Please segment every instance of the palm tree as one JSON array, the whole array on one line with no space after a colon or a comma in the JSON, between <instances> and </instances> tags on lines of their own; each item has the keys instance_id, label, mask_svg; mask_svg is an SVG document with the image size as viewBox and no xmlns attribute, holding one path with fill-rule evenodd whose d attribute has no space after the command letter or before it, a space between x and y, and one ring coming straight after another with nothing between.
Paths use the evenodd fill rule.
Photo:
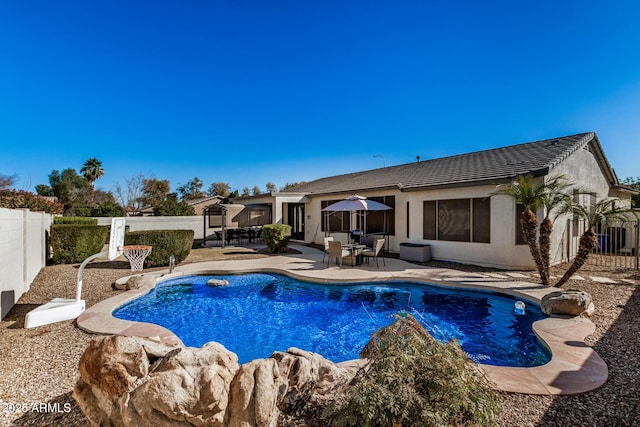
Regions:
<instances>
[{"instance_id":1,"label":"palm tree","mask_svg":"<svg viewBox=\"0 0 640 427\"><path fill-rule=\"evenodd\" d=\"M571 197L566 191L570 185L562 175L550 179L546 184L542 184L546 187L542 200L542 204L545 209L545 216L539 226L538 242L541 260L548 279L550 274L551 242L551 236L553 229L553 222L551 218L551 213L560 208L571 201Z\"/></svg>"},{"instance_id":2,"label":"palm tree","mask_svg":"<svg viewBox=\"0 0 640 427\"><path fill-rule=\"evenodd\" d=\"M80 171L84 176L89 183L91 194L91 201L93 201L94 183L95 181L104 175L104 171L102 167L102 163L98 160L94 158L90 157L83 165Z\"/></svg>"},{"instance_id":3,"label":"palm tree","mask_svg":"<svg viewBox=\"0 0 640 427\"><path fill-rule=\"evenodd\" d=\"M597 224L612 220L622 220L627 219L625 215L630 210L616 207L616 199L604 199L589 207L586 207L568 198L560 209L559 214L572 214L576 217L585 221L585 230L579 240L579 244L577 253L571 265L555 286L560 287L567 282L570 277L582 267L588 258L589 254L596 248L598 243L596 234L594 230Z\"/></svg>"},{"instance_id":4,"label":"palm tree","mask_svg":"<svg viewBox=\"0 0 640 427\"><path fill-rule=\"evenodd\" d=\"M561 191L568 186L563 176L554 177L547 181L535 182L532 174L517 176L516 182L500 187L494 194L510 195L518 203L523 205L524 209L520 220L524 237L528 245L543 284L549 285L550 236L552 231L552 222L550 218L550 212L558 206L567 196ZM538 220L535 212L542 207L546 207L546 215L540 226L540 231L538 234Z\"/></svg>"}]
</instances>

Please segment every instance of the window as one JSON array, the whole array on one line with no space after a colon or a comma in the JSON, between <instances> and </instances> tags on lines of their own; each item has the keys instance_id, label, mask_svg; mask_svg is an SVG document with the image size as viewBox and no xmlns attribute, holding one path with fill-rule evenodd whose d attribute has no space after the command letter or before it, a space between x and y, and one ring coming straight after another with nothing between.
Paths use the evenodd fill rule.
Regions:
<instances>
[{"instance_id":1,"label":"window","mask_svg":"<svg viewBox=\"0 0 640 427\"><path fill-rule=\"evenodd\" d=\"M457 241L467 242L490 243L490 198L475 198L473 199L453 199L423 202L423 239L428 240Z\"/></svg>"},{"instance_id":2,"label":"window","mask_svg":"<svg viewBox=\"0 0 640 427\"><path fill-rule=\"evenodd\" d=\"M381 211L367 211L366 216L367 214L366 223L367 227L366 234L377 233L387 233L391 235L395 235L395 196L382 196L378 197L370 197L367 199L384 204L392 208L392 209ZM360 215L358 215L357 223L357 227L360 231L363 228L362 219Z\"/></svg>"},{"instance_id":3,"label":"window","mask_svg":"<svg viewBox=\"0 0 640 427\"><path fill-rule=\"evenodd\" d=\"M436 217L436 201L423 201L423 239L428 240L437 240L436 229L436 224L437 226Z\"/></svg>"},{"instance_id":4,"label":"window","mask_svg":"<svg viewBox=\"0 0 640 427\"><path fill-rule=\"evenodd\" d=\"M453 241L470 241L471 224L470 199L452 199L450 200L442 200L438 202L438 240Z\"/></svg>"},{"instance_id":5,"label":"window","mask_svg":"<svg viewBox=\"0 0 640 427\"><path fill-rule=\"evenodd\" d=\"M326 231L327 216L328 216L329 230L327 231L336 232L347 232L351 230L350 223L350 212L346 211L326 212L321 211L322 217L321 230ZM331 200L327 201L321 201L321 209L340 201L341 200Z\"/></svg>"},{"instance_id":6,"label":"window","mask_svg":"<svg viewBox=\"0 0 640 427\"><path fill-rule=\"evenodd\" d=\"M472 241L482 243L490 243L490 198L474 198L472 201Z\"/></svg>"},{"instance_id":7,"label":"window","mask_svg":"<svg viewBox=\"0 0 640 427\"><path fill-rule=\"evenodd\" d=\"M370 197L368 199L382 203L392 208L384 211L366 211L367 216L366 223L367 228L366 234L377 233L387 233L391 235L395 235L395 196L383 196L381 197ZM346 211L344 212L340 211L338 212L329 212L328 218L329 226L329 231L336 232L348 232L354 229L362 230L363 226L363 215L357 215L355 226L351 226L351 212ZM327 212L321 212L322 218L321 230L326 232ZM340 200L321 201L321 209L340 201Z\"/></svg>"}]
</instances>

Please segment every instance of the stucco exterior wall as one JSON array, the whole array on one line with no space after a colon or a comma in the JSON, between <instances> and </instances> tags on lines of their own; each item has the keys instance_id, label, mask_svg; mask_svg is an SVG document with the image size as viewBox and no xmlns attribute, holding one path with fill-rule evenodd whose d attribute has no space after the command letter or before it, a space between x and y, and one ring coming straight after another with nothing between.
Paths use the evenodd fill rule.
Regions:
<instances>
[{"instance_id":1,"label":"stucco exterior wall","mask_svg":"<svg viewBox=\"0 0 640 427\"><path fill-rule=\"evenodd\" d=\"M515 203L510 197L501 195L492 195L496 190L496 186L478 186L462 188L437 190L414 193L406 193L410 198L410 238L405 241L430 244L432 257L436 259L508 269L530 269L536 267L533 263L527 245L515 245L516 237L516 216ZM439 240L424 240L422 223L423 219L423 201L430 200L437 200L479 198L490 197L490 243L458 242Z\"/></svg>"},{"instance_id":2,"label":"stucco exterior wall","mask_svg":"<svg viewBox=\"0 0 640 427\"><path fill-rule=\"evenodd\" d=\"M491 243L453 242L437 240L423 240L423 200L434 200L476 198L488 197L496 190L496 186L477 186L461 188L410 192L402 192L398 190L389 190L358 192L358 195L366 197L395 196L395 234L388 237L389 251L399 252L400 244L406 242L431 244L431 256L435 259L482 265L508 269L531 269L535 267L526 245L515 245L515 204L512 199L506 196L491 196ZM321 225L321 202L327 200L340 200L348 197L352 194L337 194L333 195L313 197L306 206L307 220L305 226L306 241L322 244L324 235ZM409 213L409 234L407 238L407 208Z\"/></svg>"},{"instance_id":3,"label":"stucco exterior wall","mask_svg":"<svg viewBox=\"0 0 640 427\"><path fill-rule=\"evenodd\" d=\"M574 153L550 172L547 179L557 176L564 175L568 181L576 190L587 193L594 193L596 202L609 197L610 186L595 156L586 149L580 149ZM577 252L579 236L583 231L581 223L578 233L574 233L572 219L568 215L556 217L552 211L551 217L555 221L551 241L551 263L556 264L572 258ZM584 204L591 203L588 195L580 196Z\"/></svg>"},{"instance_id":4,"label":"stucco exterior wall","mask_svg":"<svg viewBox=\"0 0 640 427\"><path fill-rule=\"evenodd\" d=\"M46 266L46 258L48 250L48 237L53 219L53 215L21 209L17 210L0 208L0 295L1 303L0 318L4 318L11 308L28 289L42 267Z\"/></svg>"}]
</instances>

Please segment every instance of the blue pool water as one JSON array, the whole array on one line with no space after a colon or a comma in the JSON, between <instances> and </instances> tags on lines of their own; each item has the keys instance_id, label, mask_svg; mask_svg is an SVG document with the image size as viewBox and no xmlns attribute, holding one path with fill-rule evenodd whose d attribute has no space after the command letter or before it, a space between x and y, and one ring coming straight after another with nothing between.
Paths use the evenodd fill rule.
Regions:
<instances>
[{"instance_id":1,"label":"blue pool water","mask_svg":"<svg viewBox=\"0 0 640 427\"><path fill-rule=\"evenodd\" d=\"M321 285L302 282L285 276L272 274L248 274L225 276L184 276L159 283L151 292L120 307L112 314L121 319L159 324L174 332L187 346L199 347L210 341L216 341L237 354L241 363L268 356L275 350L283 351L292 346L319 353L335 362L356 359L374 331L393 322L393 313L403 310L412 313L437 340L447 341L455 337L470 357L480 363L502 366L534 366L547 363L551 356L532 331L531 323L544 317L538 308L528 304L524 315L514 314L515 298L496 293L447 288L403 282L338 285ZM205 284L211 278L229 280L229 286L212 287Z\"/></svg>"}]
</instances>

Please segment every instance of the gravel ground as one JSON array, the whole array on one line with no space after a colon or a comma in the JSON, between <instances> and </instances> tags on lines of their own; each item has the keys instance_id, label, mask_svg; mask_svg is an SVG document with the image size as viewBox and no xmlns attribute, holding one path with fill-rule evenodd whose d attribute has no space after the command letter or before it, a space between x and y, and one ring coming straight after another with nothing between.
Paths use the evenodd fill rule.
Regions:
<instances>
[{"instance_id":1,"label":"gravel ground","mask_svg":"<svg viewBox=\"0 0 640 427\"><path fill-rule=\"evenodd\" d=\"M43 268L28 291L0 324L0 425L39 426L50 425L85 426L89 424L70 395L78 378L77 367L79 359L92 336L76 328L72 320L30 329L24 329L24 315L37 306L56 297L74 298L78 264L50 266ZM499 419L500 426L640 426L640 321L640 286L620 282L616 285L585 281L570 281L569 287L590 292L596 305L596 311L592 318L597 327L596 333L587 338L587 344L593 347L609 365L609 381L599 389L583 395L548 397L505 393L501 395L502 412ZM117 293L110 286L116 279L131 274L127 261L97 261L89 264L84 273L83 295L88 307ZM246 259L266 256L248 251L238 250L222 252L219 248L194 249L185 263L226 258ZM591 269L586 268L577 273L585 277L591 275L640 280L638 271ZM430 261L428 265L482 272L496 270ZM555 274L562 272L562 267L555 267Z\"/></svg>"}]
</instances>

